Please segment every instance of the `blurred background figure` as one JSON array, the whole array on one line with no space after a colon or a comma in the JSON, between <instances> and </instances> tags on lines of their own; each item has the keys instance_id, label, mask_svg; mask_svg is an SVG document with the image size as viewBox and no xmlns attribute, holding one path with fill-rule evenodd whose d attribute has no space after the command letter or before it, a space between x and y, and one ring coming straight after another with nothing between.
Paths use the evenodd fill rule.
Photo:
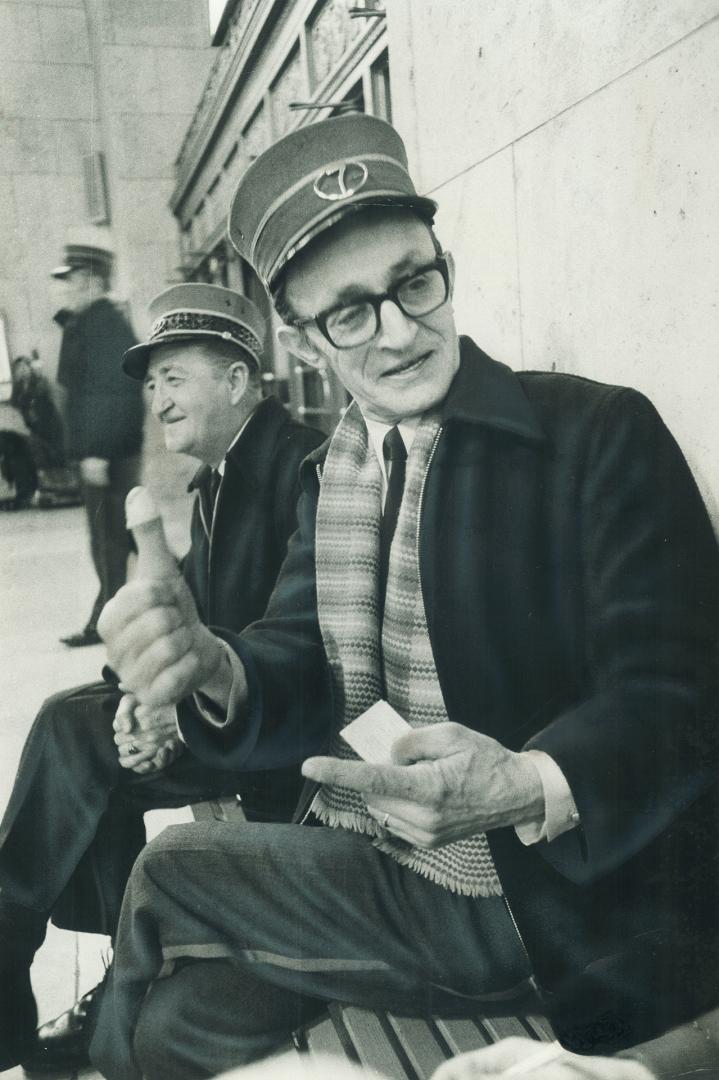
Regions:
<instances>
[{"instance_id":1,"label":"blurred background figure","mask_svg":"<svg viewBox=\"0 0 719 1080\"><path fill-rule=\"evenodd\" d=\"M38 360L36 356L17 356L13 363L13 392L10 401L21 414L32 437L32 448L39 469L52 469L65 464L65 449L63 431L63 422L60 418L49 382L39 371L33 362Z\"/></svg>"},{"instance_id":2,"label":"blurred background figure","mask_svg":"<svg viewBox=\"0 0 719 1080\"><path fill-rule=\"evenodd\" d=\"M29 448L36 471L36 488L31 505L43 508L75 506L82 502L77 469L66 461L63 424L49 380L42 372L37 352L33 350L32 356L19 356L12 363L12 392L10 403L20 414L28 431Z\"/></svg>"},{"instance_id":3,"label":"blurred background figure","mask_svg":"<svg viewBox=\"0 0 719 1080\"><path fill-rule=\"evenodd\" d=\"M0 496L0 509L12 510L30 507L49 508L75 506L82 502L77 466L69 465L66 459L62 418L49 380L41 371L37 350L29 356L19 356L12 362L10 394L0 405L0 473L6 489Z\"/></svg>"},{"instance_id":4,"label":"blurred background figure","mask_svg":"<svg viewBox=\"0 0 719 1080\"><path fill-rule=\"evenodd\" d=\"M52 271L52 277L65 283L62 306L54 317L63 330L57 377L66 392L66 444L68 457L79 462L82 495L86 507L92 556L100 587L88 621L81 630L60 639L71 648L99 643L95 622L104 605L125 581L130 543L124 520L124 498L137 482L144 412L140 385L125 377L120 366L121 355L136 342L126 314L108 297L114 253L108 248L85 243L65 245L64 262Z\"/></svg>"},{"instance_id":5,"label":"blurred background figure","mask_svg":"<svg viewBox=\"0 0 719 1080\"><path fill-rule=\"evenodd\" d=\"M31 436L22 416L10 401L1 401L0 406L0 476L4 482L5 491L0 499L0 509L13 510L29 506L38 484L38 477L31 446Z\"/></svg>"},{"instance_id":6,"label":"blurred background figure","mask_svg":"<svg viewBox=\"0 0 719 1080\"><path fill-rule=\"evenodd\" d=\"M48 380L35 366L37 355L32 358L27 356L17 357L13 363L12 373L13 385L11 403L19 410L31 435L34 455L38 469L49 469L65 466L64 439L62 421Z\"/></svg>"}]
</instances>

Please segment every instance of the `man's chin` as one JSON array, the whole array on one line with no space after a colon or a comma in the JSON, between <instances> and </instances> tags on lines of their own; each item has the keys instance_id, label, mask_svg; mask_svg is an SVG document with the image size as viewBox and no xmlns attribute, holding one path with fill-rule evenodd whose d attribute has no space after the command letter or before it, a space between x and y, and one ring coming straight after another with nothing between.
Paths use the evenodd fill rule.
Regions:
<instances>
[{"instance_id":1,"label":"man's chin","mask_svg":"<svg viewBox=\"0 0 719 1080\"><path fill-rule=\"evenodd\" d=\"M383 417L386 423L395 423L419 416L442 403L446 394L446 389L430 385L419 385L412 387L398 388L395 392L383 394L381 399L377 398L375 411L377 418Z\"/></svg>"},{"instance_id":2,"label":"man's chin","mask_svg":"<svg viewBox=\"0 0 719 1080\"><path fill-rule=\"evenodd\" d=\"M168 438L168 433L165 433L164 445L167 451L173 453L190 453L181 439L172 437L171 434Z\"/></svg>"}]
</instances>

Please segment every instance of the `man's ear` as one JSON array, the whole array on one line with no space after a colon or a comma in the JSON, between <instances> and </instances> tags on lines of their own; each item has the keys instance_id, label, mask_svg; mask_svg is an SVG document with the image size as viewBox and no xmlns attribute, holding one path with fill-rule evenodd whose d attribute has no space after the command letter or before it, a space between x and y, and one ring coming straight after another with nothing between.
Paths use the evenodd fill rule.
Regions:
<instances>
[{"instance_id":1,"label":"man's ear","mask_svg":"<svg viewBox=\"0 0 719 1080\"><path fill-rule=\"evenodd\" d=\"M450 300L453 296L456 271L455 262L451 252L446 252L445 257L448 270L449 280L449 292Z\"/></svg>"},{"instance_id":2,"label":"man's ear","mask_svg":"<svg viewBox=\"0 0 719 1080\"><path fill-rule=\"evenodd\" d=\"M311 341L302 327L283 324L276 329L276 336L278 343L295 357L310 366L316 368L324 367L324 359L321 353Z\"/></svg>"},{"instance_id":3,"label":"man's ear","mask_svg":"<svg viewBox=\"0 0 719 1080\"><path fill-rule=\"evenodd\" d=\"M239 360L232 363L226 372L230 387L231 400L233 404L237 404L244 395L247 389L250 375L248 365L243 361Z\"/></svg>"}]
</instances>

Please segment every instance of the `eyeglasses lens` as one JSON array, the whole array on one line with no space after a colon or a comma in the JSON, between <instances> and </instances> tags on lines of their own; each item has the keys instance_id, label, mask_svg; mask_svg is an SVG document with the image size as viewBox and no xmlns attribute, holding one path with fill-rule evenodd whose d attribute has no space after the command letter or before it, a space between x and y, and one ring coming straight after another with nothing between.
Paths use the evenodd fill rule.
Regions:
<instances>
[{"instance_id":1,"label":"eyeglasses lens","mask_svg":"<svg viewBox=\"0 0 719 1080\"><path fill-rule=\"evenodd\" d=\"M332 344L339 348L350 348L366 343L374 336L378 329L379 311L377 306L368 301L336 309L328 316L326 322L326 332ZM411 317L419 317L436 309L446 301L448 295L446 279L438 267L428 269L404 282L397 290L395 301L404 314Z\"/></svg>"}]
</instances>

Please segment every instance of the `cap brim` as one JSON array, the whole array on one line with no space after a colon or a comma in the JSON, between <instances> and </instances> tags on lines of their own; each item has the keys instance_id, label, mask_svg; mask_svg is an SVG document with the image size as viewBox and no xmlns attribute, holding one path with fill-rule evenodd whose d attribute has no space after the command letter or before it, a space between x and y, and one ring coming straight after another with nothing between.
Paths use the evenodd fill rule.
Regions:
<instances>
[{"instance_id":1,"label":"cap brim","mask_svg":"<svg viewBox=\"0 0 719 1080\"><path fill-rule=\"evenodd\" d=\"M61 265L50 271L50 276L57 279L63 279L76 268L67 265Z\"/></svg>"},{"instance_id":2,"label":"cap brim","mask_svg":"<svg viewBox=\"0 0 719 1080\"><path fill-rule=\"evenodd\" d=\"M132 347L123 354L121 365L123 372L130 377L139 381L143 381L146 376L151 351L154 346L152 344L142 343Z\"/></svg>"},{"instance_id":3,"label":"cap brim","mask_svg":"<svg viewBox=\"0 0 719 1080\"><path fill-rule=\"evenodd\" d=\"M152 350L169 343L187 341L198 339L221 340L233 345L252 359L260 370L261 361L249 348L232 338L226 338L214 331L192 330L166 334L149 343L141 343L124 352L121 364L123 372L130 377L143 382L146 376Z\"/></svg>"}]
</instances>

